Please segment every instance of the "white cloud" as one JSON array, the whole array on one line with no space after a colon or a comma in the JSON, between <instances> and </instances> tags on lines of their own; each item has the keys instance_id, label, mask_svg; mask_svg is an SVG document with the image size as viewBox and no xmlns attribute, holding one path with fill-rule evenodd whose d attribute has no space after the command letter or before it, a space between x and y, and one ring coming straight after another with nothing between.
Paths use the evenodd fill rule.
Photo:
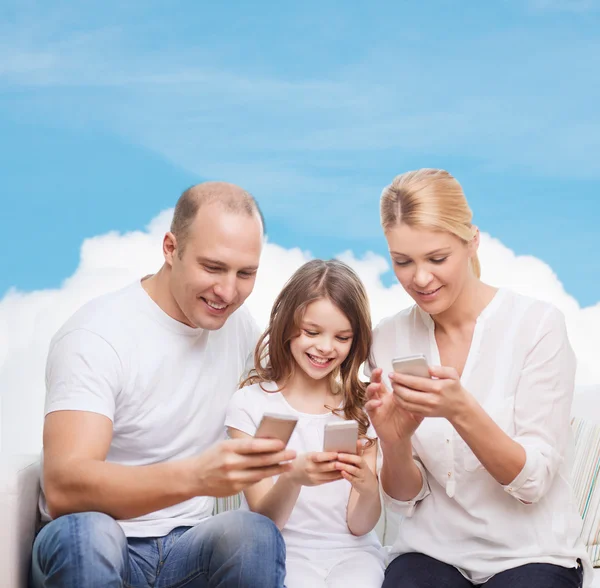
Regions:
<instances>
[{"instance_id":1,"label":"white cloud","mask_svg":"<svg viewBox=\"0 0 600 588\"><path fill-rule=\"evenodd\" d=\"M158 268L162 261L160 243L169 223L172 211L165 211L155 218L146 230L123 234L111 233L86 240L82 246L80 264L76 272L57 289L26 293L11 291L0 301L0 449L9 452L34 452L40 449L43 412L45 359L50 338L67 318L87 300L125 285ZM553 302L565 313L572 343L579 360L578 385L585 386L588 395L600 385L600 366L592 351L600 349L600 304L582 310L574 298L566 293L550 267L534 257L517 256L496 239L483 233L480 251L485 280L493 284L512 288L520 292ZM272 302L287 278L304 262L310 258L310 253L297 249L285 249L273 243L266 244L255 290L248 301L249 308L262 326L266 324ZM374 322L410 304L410 299L398 284L388 287L382 284L381 277L389 268L388 262L380 256L370 253L359 260L348 250L338 256L357 270L369 291Z\"/></svg>"}]
</instances>

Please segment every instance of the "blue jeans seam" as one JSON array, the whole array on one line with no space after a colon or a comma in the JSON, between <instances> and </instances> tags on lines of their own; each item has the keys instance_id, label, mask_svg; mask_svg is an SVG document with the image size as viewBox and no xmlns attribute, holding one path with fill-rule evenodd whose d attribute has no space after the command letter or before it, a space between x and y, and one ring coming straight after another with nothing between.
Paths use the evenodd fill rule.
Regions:
<instances>
[{"instance_id":1,"label":"blue jeans seam","mask_svg":"<svg viewBox=\"0 0 600 588\"><path fill-rule=\"evenodd\" d=\"M200 576L203 575L208 578L208 573L201 569L196 569L185 577L179 580L174 584L170 584L165 586L161 586L161 588L180 588L182 587L191 580L195 579Z\"/></svg>"},{"instance_id":2,"label":"blue jeans seam","mask_svg":"<svg viewBox=\"0 0 600 588\"><path fill-rule=\"evenodd\" d=\"M75 538L74 544L75 546L75 556L77 559L77 564L74 568L74 573L76 581L78 586L83 584L79 575L80 571L80 567L79 563L81 560L81 543L80 538L78 521L75 517L71 517L68 521L71 529L72 534Z\"/></svg>"},{"instance_id":3,"label":"blue jeans seam","mask_svg":"<svg viewBox=\"0 0 600 588\"><path fill-rule=\"evenodd\" d=\"M163 538L159 538L155 540L156 542L158 557L157 567L155 577L155 584L162 570L164 563Z\"/></svg>"}]
</instances>

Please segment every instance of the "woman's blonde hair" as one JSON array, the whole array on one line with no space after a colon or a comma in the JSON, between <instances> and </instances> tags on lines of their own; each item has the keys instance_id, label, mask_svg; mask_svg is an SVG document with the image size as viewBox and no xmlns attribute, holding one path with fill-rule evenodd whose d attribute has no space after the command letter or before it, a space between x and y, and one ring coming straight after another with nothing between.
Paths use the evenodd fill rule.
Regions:
<instances>
[{"instance_id":1,"label":"woman's blonde hair","mask_svg":"<svg viewBox=\"0 0 600 588\"><path fill-rule=\"evenodd\" d=\"M472 213L460 184L451 174L444 170L423 168L396 176L391 184L383 190L380 204L381 222L384 232L402 222L411 227L449 232L468 244L475 235L472 219ZM471 266L475 275L479 278L481 273L479 260L476 253L471 260Z\"/></svg>"},{"instance_id":2,"label":"woman's blonde hair","mask_svg":"<svg viewBox=\"0 0 600 588\"><path fill-rule=\"evenodd\" d=\"M343 409L332 408L333 412L348 420L356 420L359 424L359 436L366 439L369 422L364 407L366 399L366 384L359 379L359 369L369 356L372 339L372 328L368 298L363 284L355 272L346 264L337 260L313 260L306 263L297 270L284 286L277 298L272 309L268 326L257 343L254 356L254 367L240 386L268 382L277 382L281 390L290 379L296 366L290 347L290 341L300 333L302 317L309 304L321 299L328 299L349 319L353 334L352 343L348 355L339 367L330 375L332 392L343 394Z\"/></svg>"}]
</instances>

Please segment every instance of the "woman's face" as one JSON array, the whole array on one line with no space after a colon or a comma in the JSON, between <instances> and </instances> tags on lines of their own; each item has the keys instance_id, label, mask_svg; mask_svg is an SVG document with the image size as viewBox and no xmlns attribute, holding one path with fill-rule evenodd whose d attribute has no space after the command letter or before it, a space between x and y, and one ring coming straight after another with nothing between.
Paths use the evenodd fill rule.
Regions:
<instances>
[{"instance_id":1,"label":"woman's face","mask_svg":"<svg viewBox=\"0 0 600 588\"><path fill-rule=\"evenodd\" d=\"M449 232L428 230L421 228L413 228L400 222L385 233L396 277L406 291L424 311L435 316L449 309L460 294L468 280L474 276L470 268L470 258L475 255L477 247L476 238L467 244Z\"/></svg>"}]
</instances>

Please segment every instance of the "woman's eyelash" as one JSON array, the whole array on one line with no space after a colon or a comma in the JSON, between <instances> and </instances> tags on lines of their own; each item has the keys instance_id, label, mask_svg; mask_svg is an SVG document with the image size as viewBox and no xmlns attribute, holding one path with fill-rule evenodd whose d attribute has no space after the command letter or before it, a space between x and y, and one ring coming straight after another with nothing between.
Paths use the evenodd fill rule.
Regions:
<instances>
[{"instance_id":1,"label":"woman's eyelash","mask_svg":"<svg viewBox=\"0 0 600 588\"><path fill-rule=\"evenodd\" d=\"M409 260L410 261L395 261L394 263L398 266L399 266L403 267L408 265L413 262ZM440 264L444 262L447 258L448 256L442 258L430 259L431 262L436 264Z\"/></svg>"}]
</instances>

